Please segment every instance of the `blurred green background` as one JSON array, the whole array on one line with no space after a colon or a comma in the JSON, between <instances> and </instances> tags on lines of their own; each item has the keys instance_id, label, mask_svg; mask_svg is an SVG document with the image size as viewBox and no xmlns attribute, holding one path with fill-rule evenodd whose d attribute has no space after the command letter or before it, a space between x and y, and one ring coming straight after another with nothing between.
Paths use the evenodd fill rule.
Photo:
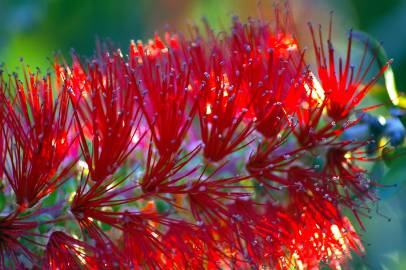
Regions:
<instances>
[{"instance_id":1,"label":"blurred green background","mask_svg":"<svg viewBox=\"0 0 406 270\"><path fill-rule=\"evenodd\" d=\"M95 46L95 38L108 39L125 51L131 39L149 39L157 29L161 31L167 26L182 29L187 22L198 21L201 16L206 16L212 24L218 27L226 27L230 20L230 16L235 14L244 19L248 16L257 14L259 8L265 15L271 13L271 1L266 1L257 7L255 0L140 0L136 1L126 0L89 1L83 0L41 0L35 1L23 0L0 0L0 62L6 63L9 70L15 69L18 65L20 57L24 57L26 63L45 69L50 65L46 57L52 57L53 52L60 50L66 57L71 47L82 57L92 56ZM342 38L341 45L345 43L345 31L350 27L368 32L383 43L388 55L396 60L393 65L399 89L406 89L406 51L406 0L291 0L301 36L307 35L306 21L328 24L329 11L335 10L335 32ZM399 183L398 188L384 191L380 194L383 200L379 204L379 211L373 206L372 219L365 219L367 231L361 232L368 253L365 258L354 258L353 269L406 269L406 188L402 181L406 179L406 171L401 164L397 169L384 176L394 178L382 180ZM391 218L390 222L379 213Z\"/></svg>"}]
</instances>

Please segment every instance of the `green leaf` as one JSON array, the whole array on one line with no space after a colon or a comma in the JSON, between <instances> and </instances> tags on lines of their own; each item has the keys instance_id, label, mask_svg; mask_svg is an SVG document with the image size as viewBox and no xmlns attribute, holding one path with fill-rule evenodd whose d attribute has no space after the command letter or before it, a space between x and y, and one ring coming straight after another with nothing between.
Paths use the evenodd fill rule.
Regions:
<instances>
[{"instance_id":1,"label":"green leaf","mask_svg":"<svg viewBox=\"0 0 406 270\"><path fill-rule=\"evenodd\" d=\"M0 192L0 211L1 213L4 209L6 204L6 197L4 193L4 190L1 194Z\"/></svg>"},{"instance_id":2,"label":"green leaf","mask_svg":"<svg viewBox=\"0 0 406 270\"><path fill-rule=\"evenodd\" d=\"M101 222L97 222L103 231L108 231L112 229L112 226L108 224Z\"/></svg>"},{"instance_id":3,"label":"green leaf","mask_svg":"<svg viewBox=\"0 0 406 270\"><path fill-rule=\"evenodd\" d=\"M403 108L406 108L406 98L398 93L400 92L396 85L395 76L393 71L391 67L393 60L388 58L386 52L381 43L377 41L377 40L366 33L359 31L353 31L353 35L354 39L358 40L364 43L368 44L368 48L372 55L376 55L376 59L379 66L383 68L386 66L384 74L385 85L387 94L393 105Z\"/></svg>"},{"instance_id":4,"label":"green leaf","mask_svg":"<svg viewBox=\"0 0 406 270\"><path fill-rule=\"evenodd\" d=\"M58 191L55 191L50 194L49 194L44 198L42 202L45 207L47 207L55 205L57 201L57 197Z\"/></svg>"},{"instance_id":5,"label":"green leaf","mask_svg":"<svg viewBox=\"0 0 406 270\"><path fill-rule=\"evenodd\" d=\"M52 224L50 223L46 223L38 226L38 229L41 234L43 234L47 232L52 228ZM36 221L41 222L39 223L52 220L54 218L50 215L46 214L42 214L42 215L38 217Z\"/></svg>"},{"instance_id":6,"label":"green leaf","mask_svg":"<svg viewBox=\"0 0 406 270\"><path fill-rule=\"evenodd\" d=\"M393 168L398 168L402 169L402 168L406 163L406 146L401 146L403 147L392 148L394 147L387 147L383 148L382 153L382 158L386 166L387 166L392 169Z\"/></svg>"},{"instance_id":7,"label":"green leaf","mask_svg":"<svg viewBox=\"0 0 406 270\"><path fill-rule=\"evenodd\" d=\"M156 200L155 202L158 213L163 213L167 211L170 207L170 205L166 202L162 200Z\"/></svg>"}]
</instances>

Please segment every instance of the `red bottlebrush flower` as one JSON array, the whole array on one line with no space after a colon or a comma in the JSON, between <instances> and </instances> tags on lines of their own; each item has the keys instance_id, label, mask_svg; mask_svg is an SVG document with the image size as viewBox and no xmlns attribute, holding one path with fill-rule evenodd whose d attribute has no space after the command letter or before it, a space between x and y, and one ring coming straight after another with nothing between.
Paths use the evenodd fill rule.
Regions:
<instances>
[{"instance_id":1,"label":"red bottlebrush flower","mask_svg":"<svg viewBox=\"0 0 406 270\"><path fill-rule=\"evenodd\" d=\"M334 193L326 188L327 184L324 178L323 179L324 175L311 169L307 169L295 166L289 168L287 176L287 179L289 183L287 187L290 194L292 196L291 201L296 203L297 206L305 205L312 200L314 201L315 207L317 207L317 203L316 200L327 201L336 204L340 202L340 198L338 193ZM336 207L332 207L332 209L336 209ZM300 194L304 194L303 196Z\"/></svg>"},{"instance_id":2,"label":"red bottlebrush flower","mask_svg":"<svg viewBox=\"0 0 406 270\"><path fill-rule=\"evenodd\" d=\"M286 12L281 12L281 10L278 6L275 10L275 19L273 23L259 19L250 18L246 24L241 23L237 17L233 17L233 23L231 31L231 40L230 42L231 48L235 57L233 60L245 62L256 61L256 56L265 56L270 50L275 51L279 59L292 60L294 64L296 61L301 62L301 57L298 48L298 42L295 37L295 29L292 15L287 8ZM237 54L235 50L243 52L241 54ZM265 60L269 60L266 56ZM266 61L262 62L266 64Z\"/></svg>"},{"instance_id":3,"label":"red bottlebrush flower","mask_svg":"<svg viewBox=\"0 0 406 270\"><path fill-rule=\"evenodd\" d=\"M130 55L130 63L132 67L136 67L139 64L143 64L145 59L150 59L166 57L162 55L169 54L169 49L173 49L172 53L177 52L177 53L181 52L176 50L180 48L179 39L178 34L173 34L169 32L165 32L165 41L162 41L158 34L155 34L154 40L149 40L148 44L144 45L141 40L137 42L131 41L129 51ZM178 61L177 64L181 64Z\"/></svg>"},{"instance_id":4,"label":"red bottlebrush flower","mask_svg":"<svg viewBox=\"0 0 406 270\"><path fill-rule=\"evenodd\" d=\"M282 132L287 129L294 128L296 124L296 115L298 107L302 106L306 96L303 83L297 81L303 79L298 77L293 80L289 80L289 84L281 82L274 82L277 84L275 88L271 86L265 86L262 82L255 88L249 91L255 95L253 106L255 113L256 125L256 129L267 138L275 138ZM282 77L275 80L284 80ZM275 89L273 90L266 90L268 89Z\"/></svg>"},{"instance_id":5,"label":"red bottlebrush flower","mask_svg":"<svg viewBox=\"0 0 406 270\"><path fill-rule=\"evenodd\" d=\"M68 161L67 156L70 147L74 140L69 133L72 123L71 117L68 110L68 97L65 92L60 92L55 99L50 74L47 74L44 78L40 78L40 73L33 74L29 70L25 75L25 83L21 82L17 77L10 79L7 85L2 78L0 89L1 108L5 124L2 129L3 136L11 138L4 141L8 159L4 167L4 173L17 198L17 203L22 206L31 207L42 198L55 190L68 178L71 167L75 165L75 160ZM15 88L15 96L9 98L5 92L11 93Z\"/></svg>"},{"instance_id":6,"label":"red bottlebrush flower","mask_svg":"<svg viewBox=\"0 0 406 270\"><path fill-rule=\"evenodd\" d=\"M210 227L192 226L187 223L186 222L171 224L168 229L167 232L163 235L162 242L170 244L171 250L171 259L165 261L168 269L196 269L200 270L211 269L218 269L222 263L226 262L229 258L222 248L218 246L218 242L209 234Z\"/></svg>"},{"instance_id":7,"label":"red bottlebrush flower","mask_svg":"<svg viewBox=\"0 0 406 270\"><path fill-rule=\"evenodd\" d=\"M200 106L199 115L202 140L204 144L204 156L211 161L219 161L228 155L243 148L250 143L245 141L253 130L253 122L242 127L244 117L248 110L247 108L237 108L235 100L239 94L239 90L226 89L223 82L220 82L225 78L221 75L216 87L214 91L207 88L203 82L202 96L200 98ZM240 124L242 129L238 131Z\"/></svg>"},{"instance_id":8,"label":"red bottlebrush flower","mask_svg":"<svg viewBox=\"0 0 406 270\"><path fill-rule=\"evenodd\" d=\"M302 146L315 147L315 146L328 145L332 143L346 130L354 126L359 122L361 118L353 120L345 119L345 122L341 121L337 122L333 121L328 121L324 125L323 116L329 100L328 98L323 99L319 94L320 89L316 90L319 86L314 85L319 83L313 78L313 82L307 82L305 85L308 91L306 99L303 100L301 105L297 109L295 115L295 127L291 129L298 141ZM312 78L313 74L309 77Z\"/></svg>"},{"instance_id":9,"label":"red bottlebrush flower","mask_svg":"<svg viewBox=\"0 0 406 270\"><path fill-rule=\"evenodd\" d=\"M38 257L31 251L22 243L19 240L23 239L30 242L34 240L29 239L31 236L35 236L36 234L29 231L36 228L39 223L31 221L26 221L22 218L18 217L19 212L15 212L10 214L6 216L0 217L0 269L25 269L25 265L21 261L19 257L22 256L29 262L33 264Z\"/></svg>"},{"instance_id":10,"label":"red bottlebrush flower","mask_svg":"<svg viewBox=\"0 0 406 270\"><path fill-rule=\"evenodd\" d=\"M272 224L268 222L265 214L258 210L265 206L252 200L237 200L232 204L227 205L231 214L229 218L231 222L227 224L229 227L223 229L219 229L219 238L223 240L223 242L227 243L232 263L234 264L234 267L243 268L257 268L263 265L271 265L270 261L274 260L274 254L278 252L278 247L275 242L270 248L268 240L276 227ZM262 230L266 228L266 231Z\"/></svg>"},{"instance_id":11,"label":"red bottlebrush flower","mask_svg":"<svg viewBox=\"0 0 406 270\"><path fill-rule=\"evenodd\" d=\"M168 248L166 243L161 241L160 238L162 237L161 233L150 221L156 222L160 219L156 216L150 215L150 216L140 213L135 214L125 213L123 219L123 239L124 245L123 252L126 258L128 266L133 269L140 269L144 268L155 269L165 269L165 264L164 260L167 259Z\"/></svg>"},{"instance_id":12,"label":"red bottlebrush flower","mask_svg":"<svg viewBox=\"0 0 406 270\"><path fill-rule=\"evenodd\" d=\"M94 269L127 269L128 267L125 262L125 257L122 251L108 234L105 232L91 219L82 219L80 222L82 233L87 241L93 242L95 250L98 250L96 255L97 259L96 261L97 265Z\"/></svg>"},{"instance_id":13,"label":"red bottlebrush flower","mask_svg":"<svg viewBox=\"0 0 406 270\"><path fill-rule=\"evenodd\" d=\"M59 269L63 270L74 269L96 269L97 264L95 254L98 252L95 248L60 231L54 231L49 238L45 253L44 269L54 270Z\"/></svg>"},{"instance_id":14,"label":"red bottlebrush flower","mask_svg":"<svg viewBox=\"0 0 406 270\"><path fill-rule=\"evenodd\" d=\"M127 192L134 189L134 185L124 187L120 187L129 176L118 179L113 177L107 180L100 182L89 183L90 175L84 177L82 173L81 182L72 201L71 210L80 226L85 239L91 239L95 242L98 253L101 259L98 262L99 268L116 269L125 265L125 257L121 250L114 242L99 226L96 221L109 225L119 230L123 230L122 219L125 212L115 211L111 208L139 200L138 197L125 196Z\"/></svg>"},{"instance_id":15,"label":"red bottlebrush flower","mask_svg":"<svg viewBox=\"0 0 406 270\"><path fill-rule=\"evenodd\" d=\"M213 179L216 173L222 168L220 167L204 178L204 173L207 168L204 169L199 178L186 184L184 192L187 195L190 206L191 213L198 223L207 222L207 224L216 224L220 222L227 222L230 213L228 208L226 205L227 201L233 201L238 198L250 196L250 192L246 191L249 186L243 185L240 182L250 178L247 176L236 176L219 179Z\"/></svg>"},{"instance_id":16,"label":"red bottlebrush flower","mask_svg":"<svg viewBox=\"0 0 406 270\"><path fill-rule=\"evenodd\" d=\"M332 269L341 269L341 265L345 264L351 256L351 250L363 255L364 249L359 237L354 230L349 220L345 217L333 220L327 218L320 213L309 211L305 208L299 212L293 212L292 216L288 218L291 235L291 244L287 247L290 251L290 256L285 261L285 267L293 266L299 269L319 269L321 261ZM296 210L296 205L292 207Z\"/></svg>"},{"instance_id":17,"label":"red bottlebrush flower","mask_svg":"<svg viewBox=\"0 0 406 270\"><path fill-rule=\"evenodd\" d=\"M82 96L86 96L90 90L91 86L91 83L85 69L81 63L79 57L72 53L72 66L70 67L65 63L65 69L61 68L58 63L57 58L54 65L56 70L56 75L72 88L71 90L74 91L78 98Z\"/></svg>"},{"instance_id":18,"label":"red bottlebrush flower","mask_svg":"<svg viewBox=\"0 0 406 270\"><path fill-rule=\"evenodd\" d=\"M251 103L250 99L244 96L240 88L240 80L237 69L233 74L228 73L226 64L224 58L217 56L215 49L210 56L210 60L206 60L207 68L208 72L203 72L201 80L201 84L199 92L199 114L201 137L204 144L204 155L208 160L216 162L228 155L243 148L250 143L245 140L253 132L253 121L243 124L244 117L247 113ZM192 48L196 53L196 57L199 57L197 48Z\"/></svg>"},{"instance_id":19,"label":"red bottlebrush flower","mask_svg":"<svg viewBox=\"0 0 406 270\"><path fill-rule=\"evenodd\" d=\"M273 185L272 182L284 185L288 184L287 180L279 174L282 173L286 173L290 165L300 158L303 154L305 147L300 147L293 150L283 149L283 144L286 143L287 138L291 133L291 131L287 131L277 140L265 140L257 145L256 151L250 155L249 159L246 165L246 168L254 178L263 185L272 189L280 189Z\"/></svg>"},{"instance_id":20,"label":"red bottlebrush flower","mask_svg":"<svg viewBox=\"0 0 406 270\"><path fill-rule=\"evenodd\" d=\"M340 194L328 188L328 184L323 174L316 172L311 169L306 169L294 166L290 168L287 175L287 179L289 183L286 187L290 198L290 203L299 209L305 207L310 213L312 212L317 213L327 219L333 220L337 220L341 219L341 214L339 207L342 197Z\"/></svg>"},{"instance_id":21,"label":"red bottlebrush flower","mask_svg":"<svg viewBox=\"0 0 406 270\"><path fill-rule=\"evenodd\" d=\"M328 177L325 174L314 172L300 168L292 167L289 172L288 177L290 184L288 187L288 192L291 198L290 202L295 208L302 209L300 208L306 209L307 213L315 219L316 224L324 224L320 221L326 222L330 222L331 226L335 224L339 226L343 220L343 216L340 209L340 206L348 206L349 204L361 226L363 226L358 214L358 207L356 208L351 199L347 190L343 195L339 190L339 184L331 184ZM356 251L360 249L355 245L350 247ZM322 259L318 257L314 261L318 263ZM307 220L302 222L307 224Z\"/></svg>"},{"instance_id":22,"label":"red bottlebrush flower","mask_svg":"<svg viewBox=\"0 0 406 270\"><path fill-rule=\"evenodd\" d=\"M181 191L185 186L178 183L193 174L198 168L196 167L192 168L186 172L180 172L200 151L201 147L198 146L187 154L181 155L180 151L169 156L160 157L156 159L154 157L151 143L150 143L145 169L145 173L141 182L141 187L143 192L151 194L158 193L166 193L175 194Z\"/></svg>"},{"instance_id":23,"label":"red bottlebrush flower","mask_svg":"<svg viewBox=\"0 0 406 270\"><path fill-rule=\"evenodd\" d=\"M120 187L130 175L120 178L111 178L102 182L90 183L90 175L85 177L82 173L82 179L73 199L71 207L71 211L81 225L82 221L85 226L89 220L92 224L94 219L115 227L120 228L119 224L119 217L123 213L103 210L100 208L107 207L111 207L121 205L135 201L139 199L138 197L126 197L120 198L120 196L124 196L128 191L135 189L136 185L132 185L124 187Z\"/></svg>"},{"instance_id":24,"label":"red bottlebrush flower","mask_svg":"<svg viewBox=\"0 0 406 270\"><path fill-rule=\"evenodd\" d=\"M335 140L341 132L341 130L335 130L336 126L336 122L328 123L320 129L319 126L323 117L323 112L326 107L326 100L322 101L317 91L316 87L312 81L307 81L304 85L307 90L307 96L303 99L301 104L298 107L295 115L297 120L296 125L292 130L301 146L315 146L328 143ZM313 75L309 75L310 79L312 79Z\"/></svg>"},{"instance_id":25,"label":"red bottlebrush flower","mask_svg":"<svg viewBox=\"0 0 406 270\"><path fill-rule=\"evenodd\" d=\"M4 174L4 172L3 168L5 167L7 151L5 142L5 138L6 138L9 136L4 133L8 133L7 130L0 130L0 177L3 178ZM0 125L3 127L5 123L4 124L3 110L0 110ZM2 91L1 88L0 91ZM1 73L0 75L1 77Z\"/></svg>"},{"instance_id":26,"label":"red bottlebrush flower","mask_svg":"<svg viewBox=\"0 0 406 270\"><path fill-rule=\"evenodd\" d=\"M256 129L268 138L274 138L282 131L288 128L292 123L291 119L294 115L298 106L300 106L306 96L305 85L305 81L308 80L304 65L303 53L299 51L296 40L288 33L281 28L281 24L277 24L276 29L274 29L268 24L259 20L250 20L247 25L243 25L237 20L235 20L232 30L230 49L232 53L231 61L233 66L237 67L241 73L241 88L246 90L247 94L253 99L252 106L252 117L254 118Z\"/></svg>"},{"instance_id":27,"label":"red bottlebrush flower","mask_svg":"<svg viewBox=\"0 0 406 270\"><path fill-rule=\"evenodd\" d=\"M165 236L171 227L178 227L182 228L187 232L193 233L193 228L188 223L172 219L166 217L155 213L141 212L126 212L123 217L123 243L124 241L123 252L126 255L127 265L132 268L141 269L147 268L154 269L167 269L167 264L172 260L173 265L179 267L178 262L173 259L173 249L180 248L172 245L170 241L165 241Z\"/></svg>"},{"instance_id":28,"label":"red bottlebrush flower","mask_svg":"<svg viewBox=\"0 0 406 270\"><path fill-rule=\"evenodd\" d=\"M334 50L331 39L331 27L332 21L330 21L330 25L327 42L327 55L325 51L321 29L319 29L319 43L317 42L313 28L311 24L308 24L312 35L318 71L318 76L325 95L327 114L336 122L347 119L349 115L363 99L378 79L385 71L391 63L391 59L371 80L364 82L376 58L375 53L370 60L367 60L368 42L365 43L364 53L357 67L353 66L351 62L352 41L353 37L352 30L349 32L346 59L339 58L337 67Z\"/></svg>"},{"instance_id":29,"label":"red bottlebrush flower","mask_svg":"<svg viewBox=\"0 0 406 270\"><path fill-rule=\"evenodd\" d=\"M344 214L344 207L351 208L362 227L360 216L364 208L368 210L367 201L376 199L370 188L379 185L368 179L367 172L358 163L369 160L363 152L367 142L344 141L339 136L348 128L358 123L352 114L362 98L367 94L376 78L362 86L376 56L368 62L366 52L357 69L351 67L352 32L349 38L347 59L336 64L329 34L328 53L317 41L310 25L318 66L318 80L314 77L300 48L289 12L283 17L276 7L276 19L272 22L250 19L246 25L235 19L229 34L226 30L217 36L205 21L206 38L196 26L189 37L167 33L164 42L157 36L146 45L131 43L129 57L123 57L120 51L98 50L98 56L87 62L85 68L74 54L72 65L55 63L56 79L52 80L50 74L41 80L39 74L25 73L25 83L11 77L8 84L0 76L0 177L3 169L9 185L4 188L6 199L16 199L19 209L14 213L0 218L0 268L89 269L278 269L318 269L327 266L336 270L346 264L353 251L361 255L364 251L359 237ZM85 163L79 182L72 177L55 196L47 196L67 180L75 160L70 161L70 146L76 142L76 131ZM124 176L120 173L135 165L135 157L143 167ZM28 207L40 207L55 203L53 208L38 209L29 215L22 211ZM48 225L65 222L66 232L54 231ZM47 245L36 240L45 234L50 234ZM79 225L82 240L75 239L78 232ZM58 93L55 97L52 87L55 83ZM72 183L77 185L75 193L71 193ZM201 135L195 133L194 120ZM72 106L72 116L69 111L69 99ZM146 134L152 136L148 144ZM7 206L5 212L15 208Z\"/></svg>"},{"instance_id":30,"label":"red bottlebrush flower","mask_svg":"<svg viewBox=\"0 0 406 270\"><path fill-rule=\"evenodd\" d=\"M118 53L114 53L113 57L109 57L107 53L101 59L95 60L88 66L88 70L80 69L80 64L76 58L74 58L75 68L77 75L73 74L68 82L70 85L70 94L74 110L74 114L80 135L80 144L85 161L87 164L93 181L102 181L117 170L136 147L144 135L139 133L141 118L140 110L137 104L137 96L135 92L135 87L129 79L128 70L123 59ZM89 140L92 144L89 147ZM87 74L86 79L83 77Z\"/></svg>"},{"instance_id":31,"label":"red bottlebrush flower","mask_svg":"<svg viewBox=\"0 0 406 270\"><path fill-rule=\"evenodd\" d=\"M138 100L152 134L155 145L162 157L169 156L176 153L181 146L197 111L197 101L193 94L191 83L190 68L183 53L174 42L170 42L168 48L156 35L156 48L152 45L143 48L141 43L133 54L138 60L130 59L134 64L133 69L132 83L137 87Z\"/></svg>"},{"instance_id":32,"label":"red bottlebrush flower","mask_svg":"<svg viewBox=\"0 0 406 270\"><path fill-rule=\"evenodd\" d=\"M191 64L193 79L193 83L199 103L199 114L201 138L204 144L204 157L209 160L215 162L219 161L228 155L241 149L251 143L245 139L252 133L254 124L252 120L244 121L247 115L253 99L249 97L242 86L242 67L234 65L229 57L226 45L227 37L223 39L218 39L212 35L210 27L207 24L207 30L209 34L209 38L205 41L197 31L196 36L187 49Z\"/></svg>"},{"instance_id":33,"label":"red bottlebrush flower","mask_svg":"<svg viewBox=\"0 0 406 270\"><path fill-rule=\"evenodd\" d=\"M341 194L342 198L342 204L351 209L362 228L365 228L359 216L359 209L363 207L368 208L366 204L362 206L367 200L376 202L377 198L371 191L372 188L380 186L379 184L371 180L367 171L354 163L354 161L371 161L371 158L366 157L366 153L361 148L367 144L363 142L359 143L350 142L346 141L346 142L339 143L328 150L326 154L326 163L323 172L328 181L328 189L336 193Z\"/></svg>"}]
</instances>

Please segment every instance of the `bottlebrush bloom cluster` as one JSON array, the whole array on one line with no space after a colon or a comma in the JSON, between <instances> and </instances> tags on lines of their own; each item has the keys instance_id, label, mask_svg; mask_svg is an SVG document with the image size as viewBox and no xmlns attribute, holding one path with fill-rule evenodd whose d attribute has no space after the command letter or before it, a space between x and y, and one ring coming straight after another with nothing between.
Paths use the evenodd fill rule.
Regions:
<instances>
[{"instance_id":1,"label":"bottlebrush bloom cluster","mask_svg":"<svg viewBox=\"0 0 406 270\"><path fill-rule=\"evenodd\" d=\"M361 217L368 214L368 202L378 200L372 190L378 184L371 180L360 162L371 159L364 154L368 141L344 140L339 136L346 130L357 124L365 110L360 104L385 68L368 80L376 56L365 53L358 63L352 60L353 33L349 33L347 54L344 58L338 57L331 39L331 26L327 37L310 26L309 34L313 40L316 62L315 71L308 65L309 57L301 47L296 37L291 16L277 9L274 21L250 19L246 24L233 18L231 30L217 34L207 25L202 29L192 27L190 33L168 32L162 39L157 35L149 43L131 42L127 56L117 49L99 49L95 57L83 61L73 54L71 61L55 59L54 72L45 74L23 65L22 76L2 74L0 84L0 115L1 127L0 146L2 189L9 201L2 211L0 221L0 269L317 269L326 265L337 270L347 263L353 253L364 254L362 242L344 211L348 209L363 227Z\"/></svg>"}]
</instances>

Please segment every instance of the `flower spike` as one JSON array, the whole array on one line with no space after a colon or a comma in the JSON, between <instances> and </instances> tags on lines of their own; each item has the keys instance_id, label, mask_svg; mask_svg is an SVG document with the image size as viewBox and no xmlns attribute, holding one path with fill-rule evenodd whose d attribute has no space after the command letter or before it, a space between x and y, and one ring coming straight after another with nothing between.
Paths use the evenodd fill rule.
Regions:
<instances>
[{"instance_id":1,"label":"flower spike","mask_svg":"<svg viewBox=\"0 0 406 270\"><path fill-rule=\"evenodd\" d=\"M37 235L31 231L37 227L37 222L31 221L27 221L17 216L21 213L17 211L6 216L0 217L0 269L7 269L14 268L16 269L25 267L23 263L19 259L20 256L24 256L31 264L35 264L38 257L19 240L23 239L27 241L33 241L28 238ZM39 244L34 242L33 242L35 244Z\"/></svg>"},{"instance_id":2,"label":"flower spike","mask_svg":"<svg viewBox=\"0 0 406 270\"><path fill-rule=\"evenodd\" d=\"M319 42L317 42L315 32L311 24L309 24L315 53L320 83L324 90L324 94L326 99L326 107L328 115L336 122L346 119L349 115L360 103L376 82L393 61L391 60L370 80L366 82L366 78L372 66L376 59L376 53L367 61L368 43L366 41L363 55L357 67L351 64L351 58L353 38L352 30L349 31L346 59L339 58L337 63L334 49L331 38L332 18L330 24L330 28L327 40L327 55L325 52L321 28L319 30Z\"/></svg>"},{"instance_id":3,"label":"flower spike","mask_svg":"<svg viewBox=\"0 0 406 270\"><path fill-rule=\"evenodd\" d=\"M134 64L131 81L135 87L139 104L145 116L146 121L151 131L155 145L159 152L162 158L168 157L175 153L181 148L182 144L197 111L197 100L194 96L194 92L192 88L190 75L191 71L183 53L171 41L167 48L157 36L156 39L156 46L139 47L136 55L132 56L142 58L142 64ZM176 47L171 47L171 44Z\"/></svg>"},{"instance_id":4,"label":"flower spike","mask_svg":"<svg viewBox=\"0 0 406 270\"><path fill-rule=\"evenodd\" d=\"M75 119L80 136L80 146L91 175L93 181L103 181L109 176L115 173L137 146L146 133L140 133L141 117L141 113L136 101L137 97L134 86L130 83L128 71L123 59L118 53L114 53L111 58L106 52L102 59L96 60L88 65L88 70L80 69L79 63L74 70L78 70L79 75L73 75L69 81L70 85L69 91L73 106ZM81 80L85 74L88 79L84 80L86 83L82 85ZM89 141L93 144L89 147Z\"/></svg>"},{"instance_id":5,"label":"flower spike","mask_svg":"<svg viewBox=\"0 0 406 270\"><path fill-rule=\"evenodd\" d=\"M55 269L67 270L70 269L93 269L97 266L95 254L98 252L95 249L95 248L60 231L54 231L51 235L48 242L45 257L45 262L44 269L54 270Z\"/></svg>"},{"instance_id":6,"label":"flower spike","mask_svg":"<svg viewBox=\"0 0 406 270\"><path fill-rule=\"evenodd\" d=\"M2 105L2 113L6 126L2 127L3 136L9 136L10 140L4 140L4 146L9 158L4 167L4 172L16 196L18 204L27 207L32 207L42 198L56 190L70 175L71 169L77 161L75 157L67 158L71 146L76 136L69 131L72 126L72 118L68 108L68 96L63 90L54 99L54 90L52 86L51 75L47 74L44 78L40 78L40 73L33 74L29 70L24 73L25 79L24 83L16 77L10 79L8 84L1 80L0 98ZM17 90L15 96L10 98L5 94L13 89Z\"/></svg>"}]
</instances>

